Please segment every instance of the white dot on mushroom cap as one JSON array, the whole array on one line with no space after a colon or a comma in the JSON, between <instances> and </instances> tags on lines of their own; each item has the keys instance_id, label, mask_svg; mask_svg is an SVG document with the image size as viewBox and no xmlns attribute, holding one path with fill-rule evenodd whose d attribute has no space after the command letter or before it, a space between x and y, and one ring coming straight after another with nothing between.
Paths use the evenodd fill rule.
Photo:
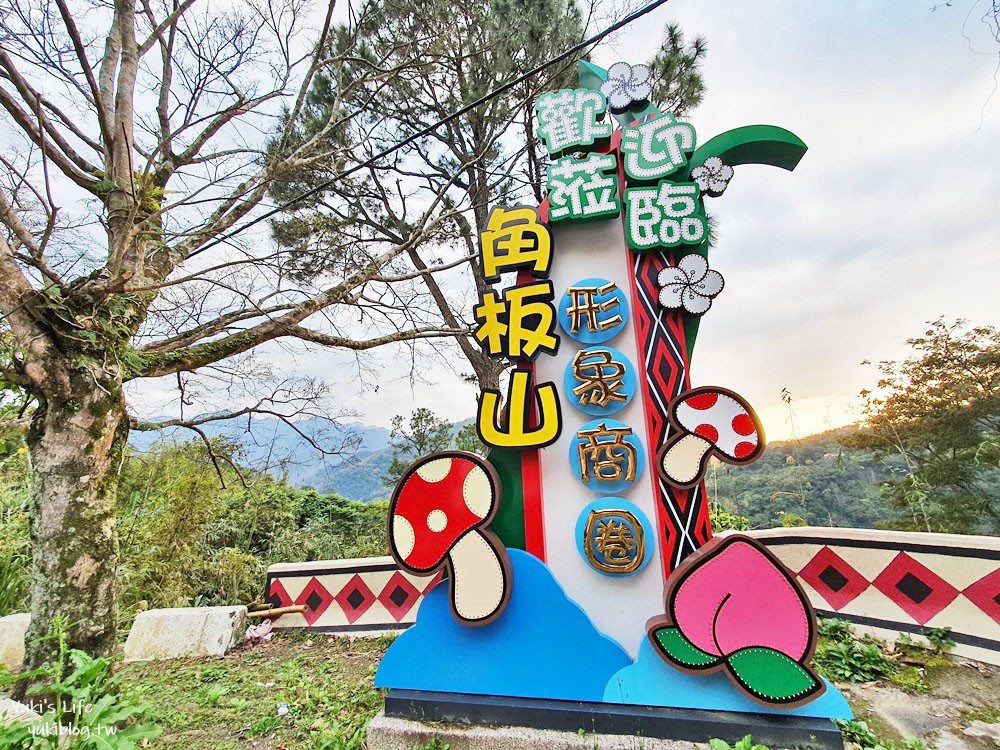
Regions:
<instances>
[{"instance_id":1,"label":"white dot on mushroom cap","mask_svg":"<svg viewBox=\"0 0 1000 750\"><path fill-rule=\"evenodd\" d=\"M448 521L447 515L441 510L437 509L428 513L426 521L428 529L433 532L441 532L447 527Z\"/></svg>"},{"instance_id":2,"label":"white dot on mushroom cap","mask_svg":"<svg viewBox=\"0 0 1000 750\"><path fill-rule=\"evenodd\" d=\"M489 513L494 502L492 486L488 474L477 466L466 476L463 485L463 499L470 511L479 518L485 518Z\"/></svg>"},{"instance_id":3,"label":"white dot on mushroom cap","mask_svg":"<svg viewBox=\"0 0 1000 750\"><path fill-rule=\"evenodd\" d=\"M424 481L430 483L435 483L444 479L450 473L452 466L452 459L448 458L441 458L429 461L421 466L416 471L417 475Z\"/></svg>"},{"instance_id":4,"label":"white dot on mushroom cap","mask_svg":"<svg viewBox=\"0 0 1000 750\"><path fill-rule=\"evenodd\" d=\"M393 516L392 529L394 544L397 552L405 561L413 551L415 543L415 536L414 531L410 523L404 518L398 514Z\"/></svg>"}]
</instances>

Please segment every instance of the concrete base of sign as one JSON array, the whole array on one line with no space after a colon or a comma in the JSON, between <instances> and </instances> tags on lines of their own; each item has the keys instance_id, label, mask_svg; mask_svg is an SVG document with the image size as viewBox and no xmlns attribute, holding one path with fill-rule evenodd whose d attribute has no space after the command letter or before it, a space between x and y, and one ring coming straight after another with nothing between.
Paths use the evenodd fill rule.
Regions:
<instances>
[{"instance_id":1,"label":"concrete base of sign","mask_svg":"<svg viewBox=\"0 0 1000 750\"><path fill-rule=\"evenodd\" d=\"M494 727L477 726L429 725L412 720L388 717L381 713L368 725L367 746L369 750L411 750L416 747L422 747L436 737L440 738L441 746L446 746L451 750L536 750L541 747L547 750L623 750L696 750L700 745L688 742L644 738L640 740L630 735L602 735L508 726Z\"/></svg>"},{"instance_id":2,"label":"concrete base of sign","mask_svg":"<svg viewBox=\"0 0 1000 750\"><path fill-rule=\"evenodd\" d=\"M567 741L572 738L576 749L581 748L581 736L587 737L584 747L591 749L591 737L600 738L597 748L635 748L638 740L646 750L691 747L690 743L705 743L708 739L719 738L733 744L748 734L753 735L754 741L770 747L793 747L820 750L843 750L842 733L828 720L793 716L679 709L615 704L499 697L401 690L390 690L385 699L384 721L373 722L368 741L370 750L393 750L413 747L414 742L427 741L437 734L454 749L514 750L530 747L560 748L565 745L538 741L538 735L529 732L548 731ZM440 722L448 726L427 726L419 722ZM425 732L422 740L415 740L413 732ZM386 723L389 719L405 720L404 724ZM624 737L629 744L613 744ZM524 738L535 737L534 744Z\"/></svg>"},{"instance_id":3,"label":"concrete base of sign","mask_svg":"<svg viewBox=\"0 0 1000 750\"><path fill-rule=\"evenodd\" d=\"M124 648L125 658L128 662L211 656L222 656L242 641L247 622L247 608L240 606L212 607L157 609L140 613L135 620Z\"/></svg>"},{"instance_id":4,"label":"concrete base of sign","mask_svg":"<svg viewBox=\"0 0 1000 750\"><path fill-rule=\"evenodd\" d=\"M0 617L0 665L6 666L12 673L21 670L25 654L24 638L30 624L31 616L28 612Z\"/></svg>"}]
</instances>

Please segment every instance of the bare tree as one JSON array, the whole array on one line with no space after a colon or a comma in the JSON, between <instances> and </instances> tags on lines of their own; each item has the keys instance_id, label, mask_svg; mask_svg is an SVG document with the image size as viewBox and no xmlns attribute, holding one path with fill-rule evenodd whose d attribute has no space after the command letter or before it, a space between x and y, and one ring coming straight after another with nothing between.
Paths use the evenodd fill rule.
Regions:
<instances>
[{"instance_id":1,"label":"bare tree","mask_svg":"<svg viewBox=\"0 0 1000 750\"><path fill-rule=\"evenodd\" d=\"M0 176L0 380L18 387L35 399L28 436L34 487L32 613L27 666L36 667L53 654L53 643L42 640L57 615L69 623L70 645L97 654L110 653L116 642L118 548L115 521L117 482L130 425L151 427L128 413L122 385L138 379L211 371L220 377L241 378L240 360L265 342L295 340L356 351L456 334L419 298L412 272L399 261L456 219L445 188L424 197L414 219L376 249L355 245L316 275L289 274L285 256L258 234L231 235L266 202L270 184L312 164L350 165L356 157L338 134L394 78L421 61L397 55L374 63L355 79L338 81L331 104L306 133L300 126L318 70L355 55L348 25L343 46L330 50L331 6L312 28L319 31L309 48L302 41L308 16L304 0L249 0L225 11L189 0L0 0L0 106L19 141L0 154L6 172ZM235 409L265 411L276 402L266 397ZM176 422L199 429L198 417Z\"/></svg>"},{"instance_id":2,"label":"bare tree","mask_svg":"<svg viewBox=\"0 0 1000 750\"><path fill-rule=\"evenodd\" d=\"M493 98L469 114L417 138L390 161L377 162L351 180L323 187L338 165L303 167L290 181L276 180L271 189L281 201L314 188L312 199L296 203L274 227L274 237L289 249L292 271L310 275L332 263L351 246L398 246L402 233L414 225L413 206L444 192L456 210L453 219L422 245L410 246L405 258L424 285L443 326L469 328L470 297L456 290L480 292L488 286L474 258L492 206L520 202L541 203L548 157L537 136L533 104L545 90L577 86L577 63L584 53L569 58ZM370 101L349 134L365 154L425 129L583 40L594 19L596 3L590 0L497 0L459 5L441 0L368 0L359 7L355 25L330 35L330 60L315 81L308 104L316 113L303 125L308 133L327 118L330 107L343 105L336 95L345 80L368 79L378 66L419 56L424 64L410 67L385 83L377 99L366 89L354 89L355 104ZM680 115L700 103L704 90L700 69L707 47L701 36L688 45L678 25L668 24L653 64L657 77L657 100ZM470 335L455 342L480 388L496 389L506 363L486 355ZM446 284L430 272L447 265L457 265L466 275L465 283ZM363 54L347 57L341 53L359 42Z\"/></svg>"}]
</instances>

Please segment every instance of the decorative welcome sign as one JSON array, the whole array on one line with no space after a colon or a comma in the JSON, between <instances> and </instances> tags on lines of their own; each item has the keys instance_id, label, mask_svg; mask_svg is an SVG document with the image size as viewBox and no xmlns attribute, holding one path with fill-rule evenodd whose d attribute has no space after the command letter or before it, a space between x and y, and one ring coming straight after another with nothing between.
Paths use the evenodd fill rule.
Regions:
<instances>
[{"instance_id":1,"label":"decorative welcome sign","mask_svg":"<svg viewBox=\"0 0 1000 750\"><path fill-rule=\"evenodd\" d=\"M734 129L699 144L695 128L650 103L651 75L647 66L618 63L607 70L582 62L579 88L545 93L535 103L539 134L550 155L546 198L540 207L494 207L481 238L481 266L489 283L474 309L474 336L486 353L514 365L506 392L485 390L478 401L479 438L492 449L487 459L455 451L423 457L403 477L392 500L389 530L392 555L409 573L448 574L423 600L415 624L389 648L375 678L381 688L461 699L473 696L584 702L611 709L620 704L750 714L790 714L821 719L852 717L845 699L812 671L809 662L815 643L815 615L791 573L759 543L744 535L711 536L703 477L711 459L737 464L753 462L765 448L765 435L752 407L732 389L691 384L690 363L699 327L726 286L711 249L705 201L725 194L737 166L753 163L793 169L807 149L800 139L779 127L759 125ZM727 289L724 299L762 317L754 295Z\"/></svg>"}]
</instances>

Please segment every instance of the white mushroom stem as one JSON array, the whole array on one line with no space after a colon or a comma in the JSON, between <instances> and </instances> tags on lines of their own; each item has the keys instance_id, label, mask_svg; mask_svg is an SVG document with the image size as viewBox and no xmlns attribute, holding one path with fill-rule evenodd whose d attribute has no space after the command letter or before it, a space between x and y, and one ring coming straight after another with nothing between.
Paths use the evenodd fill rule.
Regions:
<instances>
[{"instance_id":1,"label":"white mushroom stem","mask_svg":"<svg viewBox=\"0 0 1000 750\"><path fill-rule=\"evenodd\" d=\"M476 527L461 536L449 552L452 576L450 593L454 612L463 620L471 624L488 619L500 609L506 597L504 569L499 556L493 545Z\"/></svg>"},{"instance_id":2,"label":"white mushroom stem","mask_svg":"<svg viewBox=\"0 0 1000 750\"><path fill-rule=\"evenodd\" d=\"M662 469L667 479L673 484L680 486L687 486L697 482L702 472L703 461L707 453L713 448L713 444L704 438L693 433L687 433L671 444L669 448L664 452L661 463Z\"/></svg>"}]
</instances>

